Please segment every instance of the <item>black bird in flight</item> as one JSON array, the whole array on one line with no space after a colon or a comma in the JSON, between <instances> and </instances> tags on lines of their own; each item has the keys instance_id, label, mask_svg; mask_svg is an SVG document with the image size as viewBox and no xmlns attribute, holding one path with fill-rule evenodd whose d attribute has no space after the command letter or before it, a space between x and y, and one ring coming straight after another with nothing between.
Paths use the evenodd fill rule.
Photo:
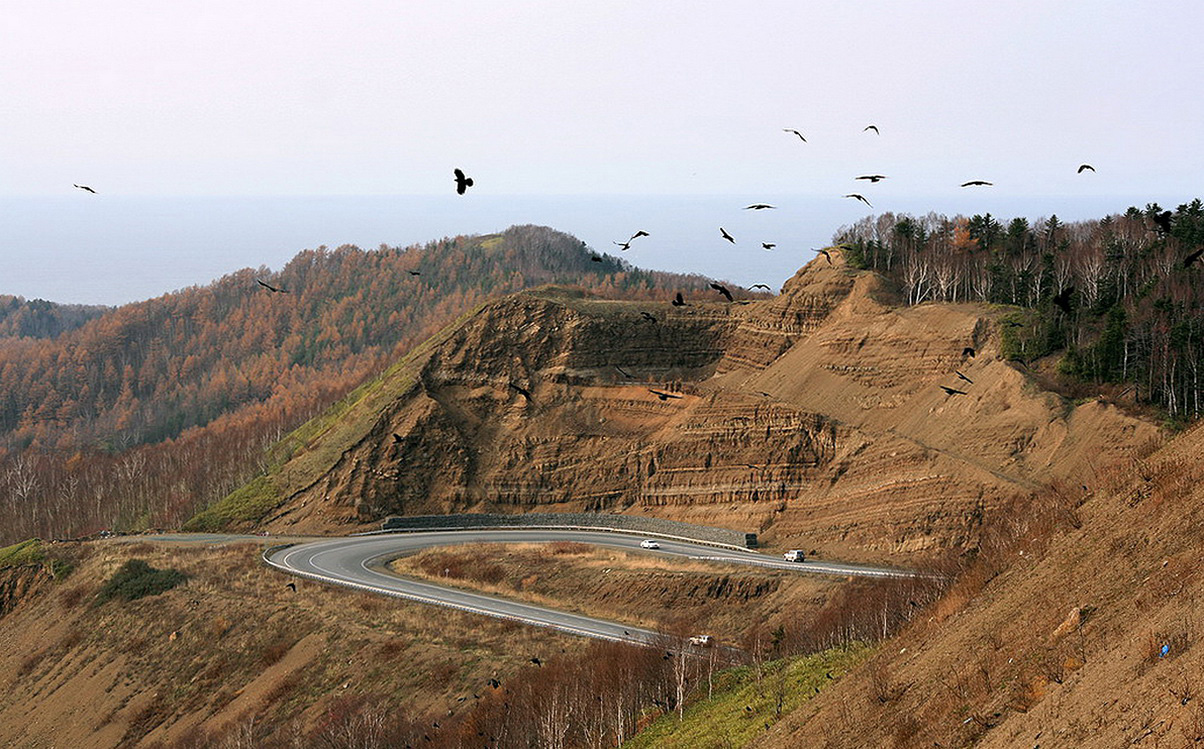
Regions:
<instances>
[{"instance_id":1,"label":"black bird in flight","mask_svg":"<svg viewBox=\"0 0 1204 749\"><path fill-rule=\"evenodd\" d=\"M1003 320L1000 324L1006 327L1023 327L1022 323L1012 320Z\"/></svg>"},{"instance_id":2,"label":"black bird in flight","mask_svg":"<svg viewBox=\"0 0 1204 749\"><path fill-rule=\"evenodd\" d=\"M95 190L90 187L85 185L73 184L73 187L86 191L93 194L97 194Z\"/></svg>"},{"instance_id":3,"label":"black bird in flight","mask_svg":"<svg viewBox=\"0 0 1204 749\"><path fill-rule=\"evenodd\" d=\"M1054 305L1061 309L1065 314L1069 315L1071 311L1070 299L1075 289L1074 285L1068 287L1055 296L1053 300Z\"/></svg>"},{"instance_id":4,"label":"black bird in flight","mask_svg":"<svg viewBox=\"0 0 1204 749\"><path fill-rule=\"evenodd\" d=\"M530 392L526 389L511 382L508 386L523 396L528 402L532 402L532 396Z\"/></svg>"},{"instance_id":5,"label":"black bird in flight","mask_svg":"<svg viewBox=\"0 0 1204 749\"><path fill-rule=\"evenodd\" d=\"M635 234L632 235L630 239L633 240L637 238L651 236L648 232L642 230L638 230Z\"/></svg>"},{"instance_id":6,"label":"black bird in flight","mask_svg":"<svg viewBox=\"0 0 1204 749\"><path fill-rule=\"evenodd\" d=\"M626 242L621 243L617 241L612 241L612 243L618 246L621 251L626 251L630 249L630 239Z\"/></svg>"},{"instance_id":7,"label":"black bird in flight","mask_svg":"<svg viewBox=\"0 0 1204 749\"><path fill-rule=\"evenodd\" d=\"M542 666L542 661L537 657L531 657L530 662L538 666Z\"/></svg>"},{"instance_id":8,"label":"black bird in flight","mask_svg":"<svg viewBox=\"0 0 1204 749\"><path fill-rule=\"evenodd\" d=\"M880 135L880 131L876 125L871 124L866 126L863 130L863 132L870 131L868 130L873 130L876 134Z\"/></svg>"},{"instance_id":9,"label":"black bird in flight","mask_svg":"<svg viewBox=\"0 0 1204 749\"><path fill-rule=\"evenodd\" d=\"M681 292L677 292L675 299L670 303L676 307L687 306L687 303L685 303Z\"/></svg>"},{"instance_id":10,"label":"black bird in flight","mask_svg":"<svg viewBox=\"0 0 1204 749\"><path fill-rule=\"evenodd\" d=\"M670 399L681 399L683 396L675 394L667 393L657 390L649 389L649 392L657 396L660 401L666 401Z\"/></svg>"},{"instance_id":11,"label":"black bird in flight","mask_svg":"<svg viewBox=\"0 0 1204 749\"><path fill-rule=\"evenodd\" d=\"M295 593L297 589L295 583L293 582L289 582L286 587Z\"/></svg>"},{"instance_id":12,"label":"black bird in flight","mask_svg":"<svg viewBox=\"0 0 1204 749\"><path fill-rule=\"evenodd\" d=\"M768 251L772 251L776 247L776 243L768 243L762 242L762 248Z\"/></svg>"},{"instance_id":13,"label":"black bird in flight","mask_svg":"<svg viewBox=\"0 0 1204 749\"><path fill-rule=\"evenodd\" d=\"M709 284L711 288L717 291L722 295L730 302L734 301L731 293L726 287L720 284L713 282Z\"/></svg>"},{"instance_id":14,"label":"black bird in flight","mask_svg":"<svg viewBox=\"0 0 1204 749\"><path fill-rule=\"evenodd\" d=\"M403 437L397 433L392 433L393 440L394 444L398 444L403 442Z\"/></svg>"},{"instance_id":15,"label":"black bird in flight","mask_svg":"<svg viewBox=\"0 0 1204 749\"><path fill-rule=\"evenodd\" d=\"M968 356L972 358L976 356L976 352L974 348L969 346L963 347L962 357Z\"/></svg>"},{"instance_id":16,"label":"black bird in flight","mask_svg":"<svg viewBox=\"0 0 1204 749\"><path fill-rule=\"evenodd\" d=\"M754 289L759 288L763 288L767 291L771 291L771 287L766 284L759 283L751 286L750 288Z\"/></svg>"},{"instance_id":17,"label":"black bird in flight","mask_svg":"<svg viewBox=\"0 0 1204 749\"><path fill-rule=\"evenodd\" d=\"M961 187L978 186L991 186L994 184L988 181L978 180L972 180L962 184Z\"/></svg>"},{"instance_id":18,"label":"black bird in flight","mask_svg":"<svg viewBox=\"0 0 1204 749\"><path fill-rule=\"evenodd\" d=\"M653 323L658 322L657 318L651 314L645 311L641 311L641 316L645 319Z\"/></svg>"},{"instance_id":19,"label":"black bird in flight","mask_svg":"<svg viewBox=\"0 0 1204 749\"><path fill-rule=\"evenodd\" d=\"M866 175L855 177L855 180L867 180L872 183L876 183L887 178L885 175Z\"/></svg>"},{"instance_id":20,"label":"black bird in flight","mask_svg":"<svg viewBox=\"0 0 1204 749\"><path fill-rule=\"evenodd\" d=\"M1154 213L1150 218L1155 223L1156 227L1162 234L1167 235L1171 232L1171 219L1172 215L1171 211L1167 210L1160 213Z\"/></svg>"},{"instance_id":21,"label":"black bird in flight","mask_svg":"<svg viewBox=\"0 0 1204 749\"><path fill-rule=\"evenodd\" d=\"M1096 172L1095 168L1089 164L1084 163L1079 166L1076 173L1081 173L1086 170L1091 170L1089 171Z\"/></svg>"},{"instance_id":22,"label":"black bird in flight","mask_svg":"<svg viewBox=\"0 0 1204 749\"><path fill-rule=\"evenodd\" d=\"M422 272L413 270L409 270L408 273L412 276L420 276Z\"/></svg>"},{"instance_id":23,"label":"black bird in flight","mask_svg":"<svg viewBox=\"0 0 1204 749\"><path fill-rule=\"evenodd\" d=\"M262 280L256 279L258 284L267 289L273 293L288 293L287 289L278 288L266 283Z\"/></svg>"},{"instance_id":24,"label":"black bird in flight","mask_svg":"<svg viewBox=\"0 0 1204 749\"><path fill-rule=\"evenodd\" d=\"M726 231L723 227L720 227L721 237L734 244L735 244L734 238L729 234Z\"/></svg>"},{"instance_id":25,"label":"black bird in flight","mask_svg":"<svg viewBox=\"0 0 1204 749\"><path fill-rule=\"evenodd\" d=\"M787 128L783 128L784 132L792 133L799 137L803 142L807 142L804 136L798 130Z\"/></svg>"},{"instance_id":26,"label":"black bird in flight","mask_svg":"<svg viewBox=\"0 0 1204 749\"><path fill-rule=\"evenodd\" d=\"M954 370L957 377L973 385L973 380L972 380L958 370Z\"/></svg>"},{"instance_id":27,"label":"black bird in flight","mask_svg":"<svg viewBox=\"0 0 1204 749\"><path fill-rule=\"evenodd\" d=\"M490 678L487 682L491 687L491 688L496 689L500 687L501 683L498 679L494 678Z\"/></svg>"},{"instance_id":28,"label":"black bird in flight","mask_svg":"<svg viewBox=\"0 0 1204 749\"><path fill-rule=\"evenodd\" d=\"M776 206L760 203L752 204L745 207L745 210L755 210L772 209L776 208Z\"/></svg>"},{"instance_id":29,"label":"black bird in flight","mask_svg":"<svg viewBox=\"0 0 1204 749\"><path fill-rule=\"evenodd\" d=\"M814 249L819 255L823 255L827 260L828 264L832 264L831 256L828 250L824 249Z\"/></svg>"},{"instance_id":30,"label":"black bird in flight","mask_svg":"<svg viewBox=\"0 0 1204 749\"><path fill-rule=\"evenodd\" d=\"M859 194L847 194L842 197L849 198L853 198L865 203L868 206L872 208L872 206L867 199L863 196Z\"/></svg>"},{"instance_id":31,"label":"black bird in flight","mask_svg":"<svg viewBox=\"0 0 1204 749\"><path fill-rule=\"evenodd\" d=\"M635 377L621 368L617 365L613 365L616 370L625 377L629 379L635 379Z\"/></svg>"},{"instance_id":32,"label":"black bird in flight","mask_svg":"<svg viewBox=\"0 0 1204 749\"><path fill-rule=\"evenodd\" d=\"M593 262L597 262L599 263L604 262L602 256L596 253L592 254L590 260Z\"/></svg>"},{"instance_id":33,"label":"black bird in flight","mask_svg":"<svg viewBox=\"0 0 1204 749\"><path fill-rule=\"evenodd\" d=\"M1204 246L1201 247L1188 254L1184 259L1183 266L1185 268L1189 267L1204 255Z\"/></svg>"},{"instance_id":34,"label":"black bird in flight","mask_svg":"<svg viewBox=\"0 0 1204 749\"><path fill-rule=\"evenodd\" d=\"M942 385L938 387L940 387L947 395L954 395L959 394L963 395L968 393L964 391Z\"/></svg>"},{"instance_id":35,"label":"black bird in flight","mask_svg":"<svg viewBox=\"0 0 1204 749\"><path fill-rule=\"evenodd\" d=\"M474 183L473 179L465 176L464 172L459 168L455 168L454 173L456 184L456 188L457 194L464 195L468 187L472 187Z\"/></svg>"}]
</instances>

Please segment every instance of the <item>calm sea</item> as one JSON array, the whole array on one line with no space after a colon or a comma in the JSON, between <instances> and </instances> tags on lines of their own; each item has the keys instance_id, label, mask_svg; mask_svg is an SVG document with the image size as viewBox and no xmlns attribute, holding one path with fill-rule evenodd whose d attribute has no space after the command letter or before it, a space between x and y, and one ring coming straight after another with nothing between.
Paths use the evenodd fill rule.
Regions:
<instances>
[{"instance_id":1,"label":"calm sea","mask_svg":"<svg viewBox=\"0 0 1204 749\"><path fill-rule=\"evenodd\" d=\"M632 196L502 196L482 194L433 196L168 197L127 197L75 192L59 197L0 197L0 292L67 303L122 304L209 281L244 267L279 269L301 249L352 244L369 250L383 244L403 246L459 234L491 233L515 224L542 224L576 235L597 251L611 251L642 267L700 274L745 285L764 282L775 289L815 255L810 248L827 245L837 229L866 215L866 207L838 196L774 195ZM1035 218L1055 213L1062 219L1096 218L1148 200L1113 196L993 198L983 192L937 199L892 199L889 210L914 212L977 213ZM620 253L612 242L626 239L640 229L652 234L635 242L630 252ZM750 211L743 208L754 201L775 204L775 210ZM739 241L735 247L719 237L720 225ZM762 241L777 245L771 252L761 249Z\"/></svg>"}]
</instances>

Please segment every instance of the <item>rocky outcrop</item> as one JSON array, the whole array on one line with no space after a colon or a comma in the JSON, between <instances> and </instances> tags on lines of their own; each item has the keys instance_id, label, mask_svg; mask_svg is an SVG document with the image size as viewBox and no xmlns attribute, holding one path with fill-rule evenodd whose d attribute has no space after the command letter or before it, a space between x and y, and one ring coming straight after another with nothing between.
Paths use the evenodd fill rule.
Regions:
<instances>
[{"instance_id":1,"label":"rocky outcrop","mask_svg":"<svg viewBox=\"0 0 1204 749\"><path fill-rule=\"evenodd\" d=\"M1089 484L1093 470L1156 436L1156 428L1098 402L1076 406L1039 388L999 356L989 308L973 305L894 306L878 278L846 268L834 252L835 263L813 262L791 279L777 298L742 304L698 301L677 309L665 303L616 302L553 289L516 295L481 309L395 376L414 380L396 398L370 415L333 458L296 487L269 524L281 530L376 522L387 515L465 512L600 511L644 514L761 533L762 541L856 558L887 558L933 549L974 546L979 521L992 506L1049 483ZM945 394L940 385L955 387L966 394Z\"/></svg>"}]
</instances>

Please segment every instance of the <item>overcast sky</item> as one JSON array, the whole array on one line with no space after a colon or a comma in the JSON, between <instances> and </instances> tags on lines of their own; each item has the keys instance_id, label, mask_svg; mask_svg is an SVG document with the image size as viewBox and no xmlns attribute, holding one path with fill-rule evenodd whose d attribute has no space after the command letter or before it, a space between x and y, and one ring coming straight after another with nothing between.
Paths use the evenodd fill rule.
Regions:
<instances>
[{"instance_id":1,"label":"overcast sky","mask_svg":"<svg viewBox=\"0 0 1204 749\"><path fill-rule=\"evenodd\" d=\"M255 0L54 1L7 3L0 32L0 195L60 195L78 181L118 195L429 194L447 191L455 164L477 177L479 191L500 194L850 192L850 177L869 171L890 175L877 192L936 193L980 177L1011 193L1199 191L1204 167L1204 97L1200 97L1202 4L1187 2L802 2L412 1L323 2ZM1075 175L1081 161L1096 165L1096 175ZM799 128L807 145L781 130ZM882 135L862 132L872 122Z\"/></svg>"},{"instance_id":2,"label":"overcast sky","mask_svg":"<svg viewBox=\"0 0 1204 749\"><path fill-rule=\"evenodd\" d=\"M742 283L781 283L839 228L872 211L842 195L863 192L874 210L1094 218L1155 200L1170 208L1204 193L1204 105L1200 43L1204 4L1188 2L1009 2L841 0L837 2L482 1L46 0L4 3L0 32L0 292L65 301L120 303L207 281L243 266L279 267L301 249L322 244L401 245L524 222L548 223L604 250L641 228L656 233L624 256L645 267L693 271ZM477 180L467 196L454 196L451 170L458 165ZM752 216L742 205L771 198L781 209ZM735 249L719 238L718 225L739 232ZM853 180L867 172L889 176L877 185ZM959 188L971 178L992 181L991 188ZM267 196L328 196L279 203ZM761 252L762 241L779 243L776 255ZM93 186L96 196L73 189L74 182ZM1098 171L1075 173L1085 161Z\"/></svg>"}]
</instances>

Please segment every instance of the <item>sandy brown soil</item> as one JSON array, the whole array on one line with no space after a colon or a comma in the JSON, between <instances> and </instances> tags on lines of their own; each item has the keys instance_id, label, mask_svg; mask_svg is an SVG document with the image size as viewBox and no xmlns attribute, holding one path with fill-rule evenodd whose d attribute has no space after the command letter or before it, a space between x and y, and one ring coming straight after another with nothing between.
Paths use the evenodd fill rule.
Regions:
<instances>
[{"instance_id":1,"label":"sandy brown soil","mask_svg":"<svg viewBox=\"0 0 1204 749\"><path fill-rule=\"evenodd\" d=\"M386 515L468 511L593 510L647 514L756 532L769 547L817 549L833 558L898 563L976 545L983 517L994 508L1052 483L1093 485L1101 468L1158 438L1158 427L1102 399L1072 401L1040 387L1027 371L1001 359L995 317L1003 312L980 304L896 306L877 277L819 260L799 271L778 297L735 306L701 299L682 309L659 303L608 302L544 292L515 295L484 309L393 376L400 395L367 414L354 410L287 463L274 480L288 498L268 524L276 531L357 527ZM966 395L946 395L939 386L960 386ZM682 396L661 401L650 389ZM515 382L531 392L530 400L510 386ZM657 324L639 317L651 310Z\"/></svg>"},{"instance_id":2,"label":"sandy brown soil","mask_svg":"<svg viewBox=\"0 0 1204 749\"><path fill-rule=\"evenodd\" d=\"M273 726L312 730L332 701L341 697L387 695L396 707L418 718L460 708L459 698L480 691L488 678L517 673L531 656L571 652L584 644L578 639L489 619L411 604L297 580L296 594L285 587L289 579L259 562L259 546L246 543L209 547L107 542L84 543L72 551L80 565L63 583L41 581L0 620L0 746L63 746L94 747L174 745L194 727L218 734L252 722L261 733ZM134 557L187 572L192 579L167 593L127 603L112 601L96 607L92 600L103 581L127 559ZM29 569L0 572L6 579L36 573Z\"/></svg>"},{"instance_id":3,"label":"sandy brown soil","mask_svg":"<svg viewBox=\"0 0 1204 749\"><path fill-rule=\"evenodd\" d=\"M1072 512L1064 514L1046 541L1040 508L1014 521L1015 540L999 550L1002 556L964 581L923 620L881 648L879 656L774 730L757 746L1042 747L1184 747L1204 744L1204 650L1196 647L1204 633L1204 577L1199 572L1204 528L1204 425L1200 425L1145 459L1134 461L1105 476Z\"/></svg>"}]
</instances>

